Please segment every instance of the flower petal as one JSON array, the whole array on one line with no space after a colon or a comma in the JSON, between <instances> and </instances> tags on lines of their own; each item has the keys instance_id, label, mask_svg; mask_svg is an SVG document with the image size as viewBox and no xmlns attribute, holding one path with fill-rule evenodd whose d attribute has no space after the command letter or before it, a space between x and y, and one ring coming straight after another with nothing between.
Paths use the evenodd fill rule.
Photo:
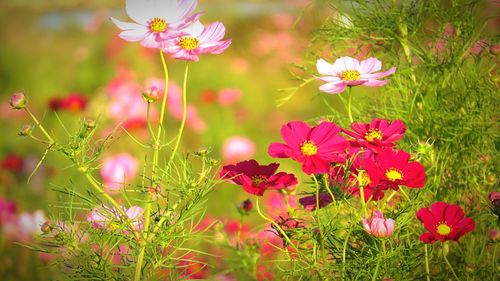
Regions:
<instances>
[{"instance_id":1,"label":"flower petal","mask_svg":"<svg viewBox=\"0 0 500 281\"><path fill-rule=\"evenodd\" d=\"M225 34L225 26L220 22L215 22L210 24L205 27L204 28L202 32L198 37L199 41L204 43L207 42L216 42L222 40Z\"/></svg>"},{"instance_id":2,"label":"flower petal","mask_svg":"<svg viewBox=\"0 0 500 281\"><path fill-rule=\"evenodd\" d=\"M323 59L318 59L316 65L318 73L325 75L335 75L335 71L334 70L333 65L327 62Z\"/></svg>"},{"instance_id":3,"label":"flower petal","mask_svg":"<svg viewBox=\"0 0 500 281\"><path fill-rule=\"evenodd\" d=\"M381 61L375 58L372 57L362 61L361 62L358 69L358 71L362 74L367 74L382 70L382 65Z\"/></svg>"}]
</instances>

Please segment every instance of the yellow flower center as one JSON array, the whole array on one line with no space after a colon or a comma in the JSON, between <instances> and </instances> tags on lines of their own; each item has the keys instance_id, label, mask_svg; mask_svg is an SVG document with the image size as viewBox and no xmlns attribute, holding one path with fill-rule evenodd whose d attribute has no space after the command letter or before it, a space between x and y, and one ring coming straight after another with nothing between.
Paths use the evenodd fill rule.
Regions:
<instances>
[{"instance_id":1,"label":"yellow flower center","mask_svg":"<svg viewBox=\"0 0 500 281\"><path fill-rule=\"evenodd\" d=\"M117 230L120 226L121 225L117 222L115 221L111 221L113 222L110 222L108 228L112 231L113 231Z\"/></svg>"},{"instance_id":2,"label":"yellow flower center","mask_svg":"<svg viewBox=\"0 0 500 281\"><path fill-rule=\"evenodd\" d=\"M317 154L318 148L313 141L305 141L300 147L300 149L303 155L308 156L312 156Z\"/></svg>"},{"instance_id":3,"label":"yellow flower center","mask_svg":"<svg viewBox=\"0 0 500 281\"><path fill-rule=\"evenodd\" d=\"M255 185L258 185L262 183L267 181L267 178L263 176L259 175L257 176L253 176L251 177L252 181Z\"/></svg>"},{"instance_id":4,"label":"yellow flower center","mask_svg":"<svg viewBox=\"0 0 500 281\"><path fill-rule=\"evenodd\" d=\"M382 140L383 135L381 131L380 130L375 128L376 129L369 129L368 132L365 133L365 139L370 142L373 142L374 139Z\"/></svg>"},{"instance_id":5,"label":"yellow flower center","mask_svg":"<svg viewBox=\"0 0 500 281\"><path fill-rule=\"evenodd\" d=\"M442 223L437 226L437 233L444 236L448 235L451 231L451 227L444 223Z\"/></svg>"},{"instance_id":6,"label":"yellow flower center","mask_svg":"<svg viewBox=\"0 0 500 281\"><path fill-rule=\"evenodd\" d=\"M403 175L402 171L395 168L390 168L390 169L386 171L385 175L388 180L394 182L397 180L401 180L403 179Z\"/></svg>"},{"instance_id":7,"label":"yellow flower center","mask_svg":"<svg viewBox=\"0 0 500 281\"><path fill-rule=\"evenodd\" d=\"M179 40L178 44L182 49L190 51L188 50L191 50L196 49L199 45L199 41L197 38L191 37L183 37Z\"/></svg>"},{"instance_id":8,"label":"yellow flower center","mask_svg":"<svg viewBox=\"0 0 500 281\"><path fill-rule=\"evenodd\" d=\"M160 18L153 18L150 23L149 26L150 30L153 32L158 33L163 32L167 29L167 25L166 21Z\"/></svg>"},{"instance_id":9,"label":"yellow flower center","mask_svg":"<svg viewBox=\"0 0 500 281\"><path fill-rule=\"evenodd\" d=\"M342 71L341 78L342 80L347 81L355 81L360 79L360 75L361 75L359 71L355 70L347 70L343 72Z\"/></svg>"},{"instance_id":10,"label":"yellow flower center","mask_svg":"<svg viewBox=\"0 0 500 281\"><path fill-rule=\"evenodd\" d=\"M371 180L367 172L363 170L360 170L358 173L358 181L359 185L364 186L368 186L371 182Z\"/></svg>"}]
</instances>

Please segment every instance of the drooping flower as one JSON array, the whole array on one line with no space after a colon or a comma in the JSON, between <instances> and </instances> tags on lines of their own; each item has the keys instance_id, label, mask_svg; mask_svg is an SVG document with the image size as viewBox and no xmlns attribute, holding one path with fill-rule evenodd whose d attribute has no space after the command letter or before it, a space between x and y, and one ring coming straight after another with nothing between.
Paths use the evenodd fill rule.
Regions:
<instances>
[{"instance_id":1,"label":"drooping flower","mask_svg":"<svg viewBox=\"0 0 500 281\"><path fill-rule=\"evenodd\" d=\"M226 139L223 144L222 151L222 157L224 162L227 163L241 161L245 159L251 158L255 155L256 149L255 143L247 137L241 136L233 136Z\"/></svg>"},{"instance_id":2,"label":"drooping flower","mask_svg":"<svg viewBox=\"0 0 500 281\"><path fill-rule=\"evenodd\" d=\"M475 228L475 221L471 218L464 217L464 213L460 206L443 202L436 202L431 205L431 208L422 208L416 213L416 217L423 223L423 226L429 231L419 236L422 242L431 244L437 241L445 241L449 240L458 241L458 239L467 233L473 231Z\"/></svg>"},{"instance_id":3,"label":"drooping flower","mask_svg":"<svg viewBox=\"0 0 500 281\"><path fill-rule=\"evenodd\" d=\"M93 228L114 230L122 226L128 227L126 224L126 220L116 208L111 208L104 206L95 207L87 216L86 218ZM144 219L143 214L143 209L137 206L133 206L127 209L124 206L123 209L128 218L132 223L136 230L140 230L142 227ZM125 229L125 233L127 232Z\"/></svg>"},{"instance_id":4,"label":"drooping flower","mask_svg":"<svg viewBox=\"0 0 500 281\"><path fill-rule=\"evenodd\" d=\"M291 158L301 163L303 171L309 175L315 173L328 173L330 170L330 162L343 162L345 159L345 150L348 146L347 141L342 137L338 135L341 130L336 124L329 122L323 122L319 125L312 128L306 123L301 121L296 121L288 123L281 128L281 134L286 144L278 143L272 143L268 150L270 156L278 158Z\"/></svg>"},{"instance_id":5,"label":"drooping flower","mask_svg":"<svg viewBox=\"0 0 500 281\"><path fill-rule=\"evenodd\" d=\"M363 159L361 166L367 171L370 178L377 181L384 188L391 188L398 191L400 185L401 185L411 188L421 188L424 186L426 179L426 175L424 167L418 162L410 162L410 154L402 150L382 149L373 159L367 158Z\"/></svg>"},{"instance_id":6,"label":"drooping flower","mask_svg":"<svg viewBox=\"0 0 500 281\"><path fill-rule=\"evenodd\" d=\"M115 191L119 189L132 180L136 175L138 167L138 163L136 159L132 156L126 153L122 153L113 157L109 157L105 159L102 167L100 171L105 184L107 188L111 191Z\"/></svg>"},{"instance_id":7,"label":"drooping flower","mask_svg":"<svg viewBox=\"0 0 500 281\"><path fill-rule=\"evenodd\" d=\"M371 150L378 153L381 149L386 148L393 147L397 141L404 137L404 134L406 130L404 123L400 120L390 121L382 119L374 119L370 124L355 122L351 124L352 131L346 130L342 130L348 135L354 138L355 143L360 146Z\"/></svg>"},{"instance_id":8,"label":"drooping flower","mask_svg":"<svg viewBox=\"0 0 500 281\"><path fill-rule=\"evenodd\" d=\"M194 22L199 18L200 14L188 15L197 7L197 0L126 0L126 11L128 15L136 23L123 22L114 18L110 18L116 26L123 30L119 35L122 39L132 42L140 41L141 45L148 48L163 48L168 40L182 34L181 30Z\"/></svg>"},{"instance_id":9,"label":"drooping flower","mask_svg":"<svg viewBox=\"0 0 500 281\"><path fill-rule=\"evenodd\" d=\"M241 185L245 191L253 195L262 196L267 189L275 190L283 189L297 184L298 182L296 178L293 174L288 174L283 172L275 173L280 164L274 163L267 165L260 165L256 160L249 160L240 162L235 165L225 165L220 173L220 177L234 184Z\"/></svg>"},{"instance_id":10,"label":"drooping flower","mask_svg":"<svg viewBox=\"0 0 500 281\"><path fill-rule=\"evenodd\" d=\"M328 193L321 193L317 196L319 200L317 200L316 195L312 195L304 197L299 199L299 203L303 206L305 210L312 211L316 210L317 206L317 202L318 204L320 209L330 204L333 200L330 194Z\"/></svg>"},{"instance_id":11,"label":"drooping flower","mask_svg":"<svg viewBox=\"0 0 500 281\"><path fill-rule=\"evenodd\" d=\"M373 212L373 216L368 220L365 218L363 218L363 226L366 232L373 236L380 238L390 237L393 233L395 228L395 221L392 219L384 219L383 214L377 210Z\"/></svg>"},{"instance_id":12,"label":"drooping flower","mask_svg":"<svg viewBox=\"0 0 500 281\"><path fill-rule=\"evenodd\" d=\"M343 92L347 86L355 86L362 85L370 87L379 87L388 83L388 80L377 80L394 73L396 70L395 66L384 72L376 72L382 70L382 65L381 61L375 58L369 58L360 62L360 61L350 57L341 57L331 64L322 59L318 59L316 66L318 71L322 76L316 78L327 83L321 86L320 90L327 93L335 94Z\"/></svg>"},{"instance_id":13,"label":"drooping flower","mask_svg":"<svg viewBox=\"0 0 500 281\"><path fill-rule=\"evenodd\" d=\"M214 22L204 27L199 21L197 21L181 31L183 35L177 37L177 38L167 41L163 51L172 55L173 58L184 60L197 61L199 60L199 55L206 54L220 54L226 50L231 44L231 40L222 40L225 34L225 28L223 24L219 22Z\"/></svg>"}]
</instances>

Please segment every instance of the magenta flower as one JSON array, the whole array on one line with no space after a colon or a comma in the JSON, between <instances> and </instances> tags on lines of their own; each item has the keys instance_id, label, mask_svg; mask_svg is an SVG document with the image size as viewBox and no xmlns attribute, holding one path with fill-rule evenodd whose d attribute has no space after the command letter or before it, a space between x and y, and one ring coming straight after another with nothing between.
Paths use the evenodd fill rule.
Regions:
<instances>
[{"instance_id":1,"label":"magenta flower","mask_svg":"<svg viewBox=\"0 0 500 281\"><path fill-rule=\"evenodd\" d=\"M183 60L198 61L199 59L198 55L205 54L220 54L230 46L232 40L222 40L225 34L225 28L223 24L219 22L214 22L204 27L198 20L194 23L181 31L184 34L176 38L168 41L162 51L172 54L172 57Z\"/></svg>"},{"instance_id":2,"label":"magenta flower","mask_svg":"<svg viewBox=\"0 0 500 281\"><path fill-rule=\"evenodd\" d=\"M128 15L136 23L123 22L114 18L110 18L117 27L123 30L119 35L122 39L132 42L140 41L141 45L148 48L163 48L167 40L182 35L181 30L185 28L194 22L199 18L200 14L188 15L197 7L197 0L126 0L126 11Z\"/></svg>"},{"instance_id":3,"label":"magenta flower","mask_svg":"<svg viewBox=\"0 0 500 281\"><path fill-rule=\"evenodd\" d=\"M359 146L364 147L375 152L379 152L383 148L393 147L397 141L404 137L406 129L404 123L400 120L390 121L382 119L375 119L369 124L355 122L351 124L352 131L346 130L342 130L348 135L354 138L354 140Z\"/></svg>"},{"instance_id":4,"label":"magenta flower","mask_svg":"<svg viewBox=\"0 0 500 281\"><path fill-rule=\"evenodd\" d=\"M373 212L373 215L368 222L367 218L363 218L363 226L366 232L373 236L380 238L390 237L393 233L395 228L395 221L392 219L385 219L381 212L377 210Z\"/></svg>"},{"instance_id":5,"label":"magenta flower","mask_svg":"<svg viewBox=\"0 0 500 281\"><path fill-rule=\"evenodd\" d=\"M291 158L302 163L302 169L306 174L310 175L314 173L328 173L330 170L330 162L344 162L346 157L345 150L348 146L348 142L342 137L338 135L341 130L336 124L329 122L323 122L319 125L312 128L304 122L300 121L295 121L288 123L281 128L281 134L286 144L278 143L272 143L268 150L270 156L278 158Z\"/></svg>"},{"instance_id":6,"label":"magenta flower","mask_svg":"<svg viewBox=\"0 0 500 281\"><path fill-rule=\"evenodd\" d=\"M115 191L121 188L125 184L129 182L136 176L138 167L138 163L136 159L130 155L126 153L122 153L113 157L109 157L105 159L102 167L100 171L105 184L110 191Z\"/></svg>"},{"instance_id":7,"label":"magenta flower","mask_svg":"<svg viewBox=\"0 0 500 281\"><path fill-rule=\"evenodd\" d=\"M86 219L90 223L92 227L100 229L105 229L114 230L127 223L118 210L114 208L109 208L105 206L95 207L95 209L87 215ZM142 227L144 219L143 214L143 209L137 206L133 206L128 209L122 207L127 216L132 222L134 228L139 230L143 228ZM125 230L124 233L128 233Z\"/></svg>"},{"instance_id":8,"label":"magenta flower","mask_svg":"<svg viewBox=\"0 0 500 281\"><path fill-rule=\"evenodd\" d=\"M299 199L299 203L303 206L305 210L311 211L316 210L316 203L318 203L320 209L330 204L333 200L330 194L328 193L321 193L317 196L319 196L319 200L315 200L317 199L315 194L313 195L307 196Z\"/></svg>"},{"instance_id":9,"label":"magenta flower","mask_svg":"<svg viewBox=\"0 0 500 281\"><path fill-rule=\"evenodd\" d=\"M227 180L233 184L242 185L245 191L253 195L262 196L267 189L279 190L298 184L296 177L292 174L288 174L283 172L275 173L280 164L274 163L267 165L260 165L256 160L248 160L246 161L240 162L235 165L228 165L224 166L220 174L220 177Z\"/></svg>"},{"instance_id":10,"label":"magenta flower","mask_svg":"<svg viewBox=\"0 0 500 281\"><path fill-rule=\"evenodd\" d=\"M334 94L343 92L347 86L353 86L362 85L370 87L379 87L388 83L388 80L377 80L394 73L396 69L395 66L384 72L379 72L382 68L382 62L375 58L369 58L360 62L354 58L348 57L341 57L331 64L322 59L318 59L316 66L318 71L322 76L316 78L327 83L321 86L320 90L327 93Z\"/></svg>"}]
</instances>

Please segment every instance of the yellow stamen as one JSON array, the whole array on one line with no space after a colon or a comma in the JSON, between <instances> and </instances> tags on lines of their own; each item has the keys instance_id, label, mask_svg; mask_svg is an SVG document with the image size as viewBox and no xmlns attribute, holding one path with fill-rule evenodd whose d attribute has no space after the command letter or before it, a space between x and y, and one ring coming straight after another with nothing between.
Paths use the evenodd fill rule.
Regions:
<instances>
[{"instance_id":1,"label":"yellow stamen","mask_svg":"<svg viewBox=\"0 0 500 281\"><path fill-rule=\"evenodd\" d=\"M363 186L368 186L371 182L371 180L367 172L363 170L360 170L358 173L358 181L359 185Z\"/></svg>"},{"instance_id":2,"label":"yellow stamen","mask_svg":"<svg viewBox=\"0 0 500 281\"><path fill-rule=\"evenodd\" d=\"M437 233L444 236L448 235L451 231L451 227L444 223L442 223L437 226Z\"/></svg>"},{"instance_id":3,"label":"yellow stamen","mask_svg":"<svg viewBox=\"0 0 500 281\"><path fill-rule=\"evenodd\" d=\"M191 37L183 37L179 40L178 44L182 49L187 50L192 50L198 48L199 44L199 40L197 38Z\"/></svg>"},{"instance_id":4,"label":"yellow stamen","mask_svg":"<svg viewBox=\"0 0 500 281\"><path fill-rule=\"evenodd\" d=\"M318 148L313 141L305 141L300 147L300 149L303 155L308 156L312 156L317 154Z\"/></svg>"},{"instance_id":5,"label":"yellow stamen","mask_svg":"<svg viewBox=\"0 0 500 281\"><path fill-rule=\"evenodd\" d=\"M373 128L375 129L369 129L368 132L365 133L365 138L366 140L371 142L375 139L382 140L383 136L383 134L379 129Z\"/></svg>"},{"instance_id":6,"label":"yellow stamen","mask_svg":"<svg viewBox=\"0 0 500 281\"><path fill-rule=\"evenodd\" d=\"M360 79L360 75L361 75L359 71L355 70L347 70L341 73L341 79L345 81L355 81Z\"/></svg>"},{"instance_id":7,"label":"yellow stamen","mask_svg":"<svg viewBox=\"0 0 500 281\"><path fill-rule=\"evenodd\" d=\"M403 174L401 170L394 168L390 168L390 169L386 171L385 175L388 180L394 182L397 180L402 180L403 178Z\"/></svg>"},{"instance_id":8,"label":"yellow stamen","mask_svg":"<svg viewBox=\"0 0 500 281\"><path fill-rule=\"evenodd\" d=\"M257 176L253 176L251 177L252 181L255 185L258 185L262 183L267 181L267 178L263 176L259 175Z\"/></svg>"},{"instance_id":9,"label":"yellow stamen","mask_svg":"<svg viewBox=\"0 0 500 281\"><path fill-rule=\"evenodd\" d=\"M149 26L150 30L153 32L158 33L163 32L167 29L167 25L166 21L160 18L153 18L150 23Z\"/></svg>"}]
</instances>

